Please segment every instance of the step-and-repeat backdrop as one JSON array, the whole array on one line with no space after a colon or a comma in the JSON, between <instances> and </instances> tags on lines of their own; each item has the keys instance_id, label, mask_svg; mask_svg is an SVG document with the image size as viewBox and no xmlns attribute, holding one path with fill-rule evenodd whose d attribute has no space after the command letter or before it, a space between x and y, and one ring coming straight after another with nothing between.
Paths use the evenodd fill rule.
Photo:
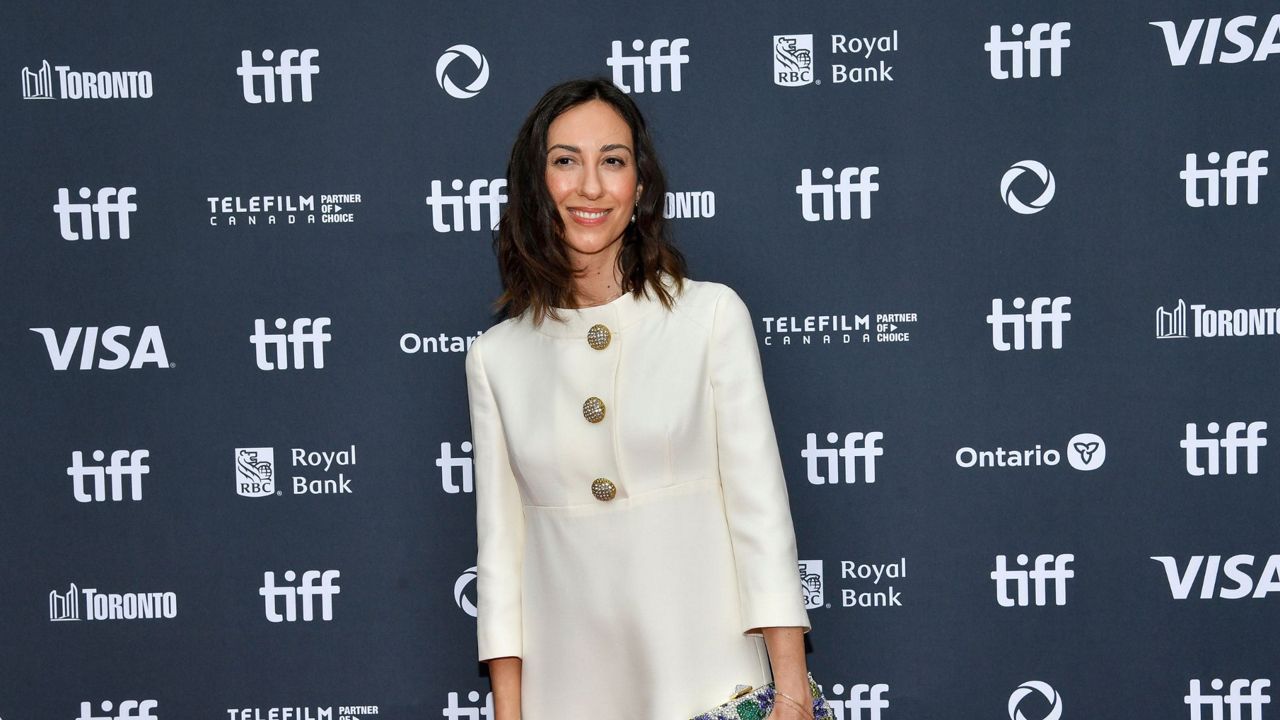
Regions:
<instances>
[{"instance_id":1,"label":"step-and-repeat backdrop","mask_svg":"<svg viewBox=\"0 0 1280 720\"><path fill-rule=\"evenodd\" d=\"M633 95L652 123L671 184L665 208L695 277L733 285L752 309L792 500L811 621L809 663L842 720L925 718L1262 720L1280 714L1280 537L1277 520L1280 184L1280 13L1268 2L998 3L622 3L7 3L0 10L0 106L5 144L0 249L5 478L0 487L0 716L6 720L492 718L488 679L474 657L474 496L463 362L468 343L488 327L498 285L490 233L506 202L504 163L519 122L547 87L567 78L602 74Z\"/></svg>"}]
</instances>

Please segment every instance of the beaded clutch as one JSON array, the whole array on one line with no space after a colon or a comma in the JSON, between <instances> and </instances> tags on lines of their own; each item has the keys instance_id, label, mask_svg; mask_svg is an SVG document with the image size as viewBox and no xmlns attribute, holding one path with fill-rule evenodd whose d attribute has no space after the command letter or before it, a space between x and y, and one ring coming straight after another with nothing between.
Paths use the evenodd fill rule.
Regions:
<instances>
[{"instance_id":1,"label":"beaded clutch","mask_svg":"<svg viewBox=\"0 0 1280 720\"><path fill-rule=\"evenodd\" d=\"M775 697L775 685L771 683L758 688L743 685L728 702L698 715L690 720L760 720L769 716L773 712ZM816 720L834 720L834 714L810 673L808 679L812 698L813 716Z\"/></svg>"}]
</instances>

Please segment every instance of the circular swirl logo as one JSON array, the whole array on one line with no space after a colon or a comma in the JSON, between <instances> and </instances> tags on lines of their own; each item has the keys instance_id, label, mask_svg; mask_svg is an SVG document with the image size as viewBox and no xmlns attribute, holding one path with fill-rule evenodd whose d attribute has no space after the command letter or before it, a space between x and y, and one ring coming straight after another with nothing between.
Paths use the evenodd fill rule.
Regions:
<instances>
[{"instance_id":1,"label":"circular swirl logo","mask_svg":"<svg viewBox=\"0 0 1280 720\"><path fill-rule=\"evenodd\" d=\"M477 567L473 566L464 571L459 577L455 583L454 590L455 602L459 608L472 617L477 617L477 608L473 600L467 596L467 592L470 587L477 577Z\"/></svg>"},{"instance_id":2,"label":"circular swirl logo","mask_svg":"<svg viewBox=\"0 0 1280 720\"><path fill-rule=\"evenodd\" d=\"M1044 209L1053 199L1056 187L1053 174L1040 162L1033 160L1024 160L1014 164L1006 172L1001 181L1001 197L1005 204L1019 214L1029 215L1037 213ZM1014 194L1011 187L1015 180L1028 172L1033 173L1040 181L1043 186L1041 194L1033 201L1025 203Z\"/></svg>"},{"instance_id":3,"label":"circular swirl logo","mask_svg":"<svg viewBox=\"0 0 1280 720\"><path fill-rule=\"evenodd\" d=\"M1011 720L1059 720L1062 715L1062 704L1060 695L1047 683L1033 680L1023 683L1011 694L1008 704L1008 713ZM1038 718L1029 718L1018 708L1022 701L1033 693L1039 693L1051 706L1047 714Z\"/></svg>"},{"instance_id":4,"label":"circular swirl logo","mask_svg":"<svg viewBox=\"0 0 1280 720\"><path fill-rule=\"evenodd\" d=\"M472 46L461 44L457 44L447 49L438 60L435 70L436 79L439 86L451 96L460 99L467 99L475 96L486 86L489 78L489 67L485 56ZM447 72L453 62L460 57L465 57L473 64L477 72L476 77L464 87L459 87L452 79Z\"/></svg>"}]
</instances>

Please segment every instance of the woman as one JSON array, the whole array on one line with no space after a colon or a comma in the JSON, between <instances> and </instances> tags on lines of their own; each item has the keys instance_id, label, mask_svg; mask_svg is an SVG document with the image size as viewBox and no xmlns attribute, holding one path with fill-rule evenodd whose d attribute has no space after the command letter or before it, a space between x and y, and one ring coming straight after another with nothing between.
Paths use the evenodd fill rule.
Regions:
<instances>
[{"instance_id":1,"label":"woman","mask_svg":"<svg viewBox=\"0 0 1280 720\"><path fill-rule=\"evenodd\" d=\"M683 720L725 702L739 684L761 686L776 677L775 719L812 718L802 635L809 629L797 569L794 533L750 315L735 291L719 284L686 279L683 256L665 238L663 211L665 184L643 119L631 99L604 79L570 81L548 90L518 132L507 173L509 201L495 243L504 290L499 303L506 318L474 341L466 360L474 450L478 537L478 634L480 659L488 662L497 720Z\"/></svg>"}]
</instances>

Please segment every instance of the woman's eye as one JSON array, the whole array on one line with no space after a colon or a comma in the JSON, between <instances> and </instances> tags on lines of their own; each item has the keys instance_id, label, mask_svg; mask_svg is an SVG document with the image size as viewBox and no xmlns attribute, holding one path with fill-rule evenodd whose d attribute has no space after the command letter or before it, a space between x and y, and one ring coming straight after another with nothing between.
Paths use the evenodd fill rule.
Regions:
<instances>
[{"instance_id":1,"label":"woman's eye","mask_svg":"<svg viewBox=\"0 0 1280 720\"><path fill-rule=\"evenodd\" d=\"M611 157L606 159L606 163L621 167L626 165L626 161L622 158L616 157Z\"/></svg>"},{"instance_id":2,"label":"woman's eye","mask_svg":"<svg viewBox=\"0 0 1280 720\"><path fill-rule=\"evenodd\" d=\"M566 156L562 156L552 160L552 165L568 165L572 163L572 158Z\"/></svg>"}]
</instances>

